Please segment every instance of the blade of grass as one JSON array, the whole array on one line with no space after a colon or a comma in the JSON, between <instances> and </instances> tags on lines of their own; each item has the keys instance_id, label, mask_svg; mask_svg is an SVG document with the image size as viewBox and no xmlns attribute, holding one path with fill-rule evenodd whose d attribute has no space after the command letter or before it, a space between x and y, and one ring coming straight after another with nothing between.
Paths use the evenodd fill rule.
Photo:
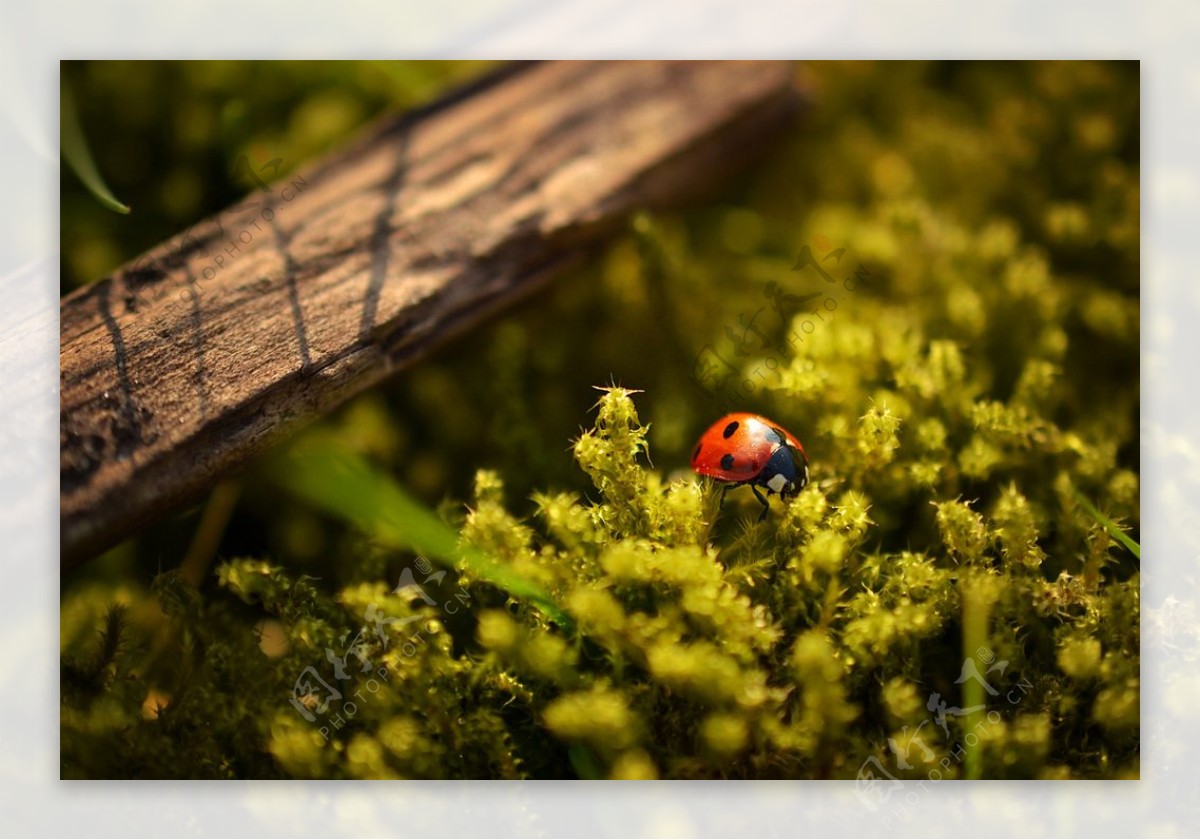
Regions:
<instances>
[{"instance_id":1,"label":"blade of grass","mask_svg":"<svg viewBox=\"0 0 1200 840\"><path fill-rule=\"evenodd\" d=\"M79 121L78 114L70 87L64 79L60 87L60 143L62 156L84 185L102 205L118 213L127 214L131 213L131 208L116 199L100 174L91 154Z\"/></svg>"},{"instance_id":2,"label":"blade of grass","mask_svg":"<svg viewBox=\"0 0 1200 840\"><path fill-rule=\"evenodd\" d=\"M566 629L572 626L570 618L539 586L518 575L472 547L460 545L456 532L390 477L357 455L349 452L328 441L310 440L292 449L276 476L277 483L306 501L340 518L392 548L412 551L452 569L465 572L502 589L514 597L528 600Z\"/></svg>"},{"instance_id":3,"label":"blade of grass","mask_svg":"<svg viewBox=\"0 0 1200 840\"><path fill-rule=\"evenodd\" d=\"M962 613L962 646L964 661L973 659L977 673L984 673L988 664L982 661L981 651L985 650L988 642L991 604L983 585L983 581L967 574L960 582ZM966 680L963 684L963 708L968 710L964 723L964 731L971 733L983 722L986 712L986 700L982 684L976 680ZM965 750L965 775L967 779L980 779L982 774L981 757L977 740L973 743L964 738Z\"/></svg>"},{"instance_id":4,"label":"blade of grass","mask_svg":"<svg viewBox=\"0 0 1200 840\"><path fill-rule=\"evenodd\" d=\"M240 489L236 482L227 480L217 485L205 506L191 543L179 568L181 580L194 588L200 588L215 556L222 537L233 513Z\"/></svg>"},{"instance_id":5,"label":"blade of grass","mask_svg":"<svg viewBox=\"0 0 1200 840\"><path fill-rule=\"evenodd\" d=\"M1109 533L1115 539L1127 548L1140 561L1140 545L1119 528L1115 523L1103 514L1095 507L1079 492L1075 490L1074 495L1076 499Z\"/></svg>"}]
</instances>

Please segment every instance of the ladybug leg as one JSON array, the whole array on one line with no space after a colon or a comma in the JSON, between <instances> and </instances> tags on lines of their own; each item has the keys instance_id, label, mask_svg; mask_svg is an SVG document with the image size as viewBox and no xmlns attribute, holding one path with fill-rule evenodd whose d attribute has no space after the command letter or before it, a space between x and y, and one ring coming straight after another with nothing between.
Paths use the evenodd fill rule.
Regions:
<instances>
[{"instance_id":1,"label":"ladybug leg","mask_svg":"<svg viewBox=\"0 0 1200 840\"><path fill-rule=\"evenodd\" d=\"M724 483L722 486L718 509L722 511L725 499L725 498L730 486L728 483Z\"/></svg>"},{"instance_id":2,"label":"ladybug leg","mask_svg":"<svg viewBox=\"0 0 1200 840\"><path fill-rule=\"evenodd\" d=\"M763 496L755 485L750 484L752 491L757 499L763 506L763 510L759 517L758 522L764 521L769 512L770 508L769 504L766 498Z\"/></svg>"}]
</instances>

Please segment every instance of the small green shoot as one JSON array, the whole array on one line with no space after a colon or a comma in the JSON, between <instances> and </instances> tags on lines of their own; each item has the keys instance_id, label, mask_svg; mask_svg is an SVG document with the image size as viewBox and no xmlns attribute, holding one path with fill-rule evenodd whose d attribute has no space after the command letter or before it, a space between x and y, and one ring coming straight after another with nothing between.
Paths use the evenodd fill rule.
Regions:
<instances>
[{"instance_id":1,"label":"small green shoot","mask_svg":"<svg viewBox=\"0 0 1200 840\"><path fill-rule=\"evenodd\" d=\"M129 206L121 202L114 196L101 175L92 156L80 123L72 92L68 84L63 80L60 92L60 110L61 152L67 163L100 204L117 213L128 214L132 211Z\"/></svg>"},{"instance_id":2,"label":"small green shoot","mask_svg":"<svg viewBox=\"0 0 1200 840\"><path fill-rule=\"evenodd\" d=\"M1074 495L1077 502L1094 518L1100 523L1111 536L1127 548L1140 561L1140 545L1119 528L1114 522L1103 514L1076 490Z\"/></svg>"}]
</instances>

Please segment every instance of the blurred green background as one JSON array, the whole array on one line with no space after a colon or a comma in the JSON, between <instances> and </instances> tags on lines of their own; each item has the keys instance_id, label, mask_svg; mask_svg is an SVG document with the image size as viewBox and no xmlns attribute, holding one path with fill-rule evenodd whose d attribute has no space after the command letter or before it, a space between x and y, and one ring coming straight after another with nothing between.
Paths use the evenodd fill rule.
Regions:
<instances>
[{"instance_id":1,"label":"blurred green background","mask_svg":"<svg viewBox=\"0 0 1200 840\"><path fill-rule=\"evenodd\" d=\"M948 575L961 562L953 518L959 500L988 515L988 556L1025 596L1061 597L1062 572L1089 581L1081 616L1018 653L1031 628L1027 605L1010 604L1014 653L1024 675L1055 674L1039 708L1055 723L1007 774L1101 776L1136 774L1136 685L1130 714L1126 678L1137 673L1136 612L1110 627L1108 682L1088 684L1080 710L1110 689L1127 704L1116 711L1068 711L1054 644L1074 651L1105 616L1104 585L1136 584L1137 562L1070 500L1079 491L1138 538L1139 80L1137 63L809 63L796 65L797 81L811 90L812 108L761 163L708 201L672 214L640 214L583 269L316 424L303 439L330 441L382 471L456 530L463 528L480 469L495 470L516 520L533 522L538 491L569 491L598 502L600 493L571 456L571 443L591 424L597 386L614 383L645 391L635 397L657 475L685 482L694 439L728 407L691 381L699 360L720 353L748 375L766 366L771 375L729 407L766 413L800 436L812 461L813 492L845 506L847 491L869 500L871 527L854 538L861 558L926 551ZM65 166L62 173L62 289L84 285L254 189L235 164L281 158L280 176L340 144L381 114L412 107L488 69L482 62L64 62L61 67L98 169L130 215L106 210ZM205 603L232 601L210 570L219 558L260 557L332 594L365 581L392 579L412 555L387 550L287 477L288 444L231 480L203 507L154 526L63 582L63 650L78 664L112 602L128 603L134 623L152 637L159 617L149 582L181 564L195 571ZM838 289L836 308L805 345L773 351L801 321L789 324L770 309L766 283L798 295L830 291L815 273L792 271L804 247L823 258L845 249L827 268L840 278L865 270L860 289ZM709 537L728 568L772 556L781 569L803 554L799 546L770 548L747 522L757 508L740 490ZM102 713L80 700L64 725L64 773L88 775L106 766L93 749L114 728L143 726L125 710ZM853 675L851 693L865 709L857 756L887 733L877 693ZM170 666L147 665L175 643L162 640L135 671L142 696L181 679ZM658 774L710 777L723 765L653 754ZM769 345L741 358L730 340L755 313ZM232 773L304 774L275 751ZM597 761L565 753L545 760L544 775L580 774ZM764 581L759 570L742 587L755 603L770 602L787 580ZM800 775L854 775L827 757L789 768ZM268 613L240 606L229 620L250 629ZM812 623L810 612L775 616L792 633ZM477 644L476 626L456 629L456 646ZM939 639L957 638L956 618L941 618ZM844 582L847 599L865 583L856 570ZM751 761L729 775L770 774ZM596 772L642 764L617 757ZM359 775L352 762L320 773ZM1017 525L1032 535L1015 550ZM956 641L945 667L958 672ZM287 672L271 691L290 689ZM566 598L575 582L550 590Z\"/></svg>"}]
</instances>

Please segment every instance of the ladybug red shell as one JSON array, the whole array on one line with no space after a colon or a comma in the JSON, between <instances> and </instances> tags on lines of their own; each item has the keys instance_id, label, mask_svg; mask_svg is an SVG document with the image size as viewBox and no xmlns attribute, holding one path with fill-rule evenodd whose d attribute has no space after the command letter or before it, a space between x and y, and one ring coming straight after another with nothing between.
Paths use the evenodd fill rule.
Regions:
<instances>
[{"instance_id":1,"label":"ladybug red shell","mask_svg":"<svg viewBox=\"0 0 1200 840\"><path fill-rule=\"evenodd\" d=\"M769 504L757 488L765 488L768 494L777 493L784 499L796 495L809 481L807 457L800 442L778 424L760 415L748 413L733 413L721 418L702 435L692 454L691 466L694 472L727 483L725 490L732 486L749 485L757 498L765 507L760 521L769 510Z\"/></svg>"}]
</instances>

